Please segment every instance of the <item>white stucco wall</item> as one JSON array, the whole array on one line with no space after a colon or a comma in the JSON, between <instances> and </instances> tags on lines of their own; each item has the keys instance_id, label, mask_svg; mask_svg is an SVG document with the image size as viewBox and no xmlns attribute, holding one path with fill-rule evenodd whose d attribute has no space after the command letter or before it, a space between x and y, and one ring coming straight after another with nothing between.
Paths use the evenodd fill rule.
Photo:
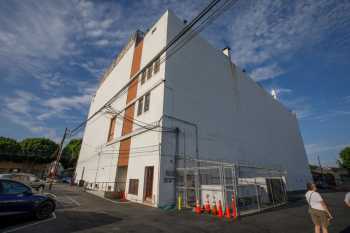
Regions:
<instances>
[{"instance_id":1,"label":"white stucco wall","mask_svg":"<svg viewBox=\"0 0 350 233\"><path fill-rule=\"evenodd\" d=\"M306 181L311 179L304 148L297 121L294 115L236 67L231 68L228 58L201 38L196 37L159 67L160 71L142 85L139 79L134 115L135 122L153 123L162 118L162 124L166 127L180 129L178 145L178 154L196 157L196 126L198 129L199 157L205 159L229 161L233 162L245 161L262 166L280 166L288 171L288 190L303 189ZM174 159L176 135L172 133L159 133L159 128L132 135L129 162L127 173L126 193L128 193L128 179L139 179L138 195L127 194L128 199L143 203L145 166L154 166L153 194L152 205L159 206L174 203ZM81 180L81 174L85 166L83 179L89 182L114 182L116 178L119 144L123 120L117 119L114 140L106 145L111 115L99 114L86 125L82 146L77 167L77 180ZM144 38L141 65L141 69L168 43L185 24L177 18L170 12L166 12L150 29ZM99 88L91 104L89 117L102 106L129 81L134 47L133 45ZM137 117L138 99L151 90L150 110ZM114 110L125 110L127 92L112 103ZM140 126L133 124L134 132L140 132ZM166 118L170 116L178 119Z\"/></svg>"},{"instance_id":2,"label":"white stucco wall","mask_svg":"<svg viewBox=\"0 0 350 233\"><path fill-rule=\"evenodd\" d=\"M164 64L160 64L160 70L156 73L142 85L139 78L136 98L132 100L135 104L133 132L131 138L131 142L129 160L129 166L127 170L126 182L126 193L128 193L129 179L139 179L139 185L138 196L127 194L127 199L139 202L143 202L144 194L144 175L146 166L154 166L153 195L152 204L156 206L158 201L159 147L161 139L160 128L139 133L142 128L137 124L152 123L159 121L163 113L164 77ZM80 180L82 171L85 167L83 180L90 182L114 182L116 178L118 156L123 120L118 118L116 124L114 138L111 142L107 143L107 138L111 115L107 114L99 114L86 125L83 142L76 170L77 174L77 180ZM131 46L117 66L113 70L99 88L94 99L91 104L89 115L90 116L102 106L129 81L133 54L135 46ZM144 35L143 46L141 60L141 69L165 46L166 40L167 12L152 26L149 32ZM150 106L148 111L137 116L138 99L142 97L150 91ZM126 106L127 91L116 99L111 105L116 111L124 110Z\"/></svg>"},{"instance_id":3,"label":"white stucco wall","mask_svg":"<svg viewBox=\"0 0 350 233\"><path fill-rule=\"evenodd\" d=\"M111 148L109 147L119 148L119 143L107 147L103 146L106 145L111 115L101 113L97 115L87 123L85 127L83 141L76 169L77 180L83 179L88 182L115 182L116 163L117 159L115 154L111 153ZM134 50L134 46L131 46L117 66L113 70L99 87L96 92L95 96L92 100L88 116L89 117L93 114L111 98L115 94L129 81L131 67ZM125 106L126 98L126 94L119 96L112 105L117 110L122 110ZM121 136L122 120L118 119L116 123L116 128L115 137ZM84 175L82 178L81 176L84 169Z\"/></svg>"},{"instance_id":4,"label":"white stucco wall","mask_svg":"<svg viewBox=\"0 0 350 233\"><path fill-rule=\"evenodd\" d=\"M166 86L165 93L164 114L169 115L195 123L198 127L199 133L199 157L205 159L231 161L231 162L246 161L257 165L271 167L281 167L287 170L288 174L287 186L290 191L304 189L305 183L311 179L303 143L295 115L289 111L252 80L243 73L236 67L231 71L229 60L220 50L216 49L199 37L196 37L176 53L166 64ZM195 136L190 126L183 128L182 132L191 132L191 136L187 135L186 141L185 154L192 156L195 152L194 144ZM171 37L183 27L183 23L170 13L169 20L168 36Z\"/></svg>"}]
</instances>

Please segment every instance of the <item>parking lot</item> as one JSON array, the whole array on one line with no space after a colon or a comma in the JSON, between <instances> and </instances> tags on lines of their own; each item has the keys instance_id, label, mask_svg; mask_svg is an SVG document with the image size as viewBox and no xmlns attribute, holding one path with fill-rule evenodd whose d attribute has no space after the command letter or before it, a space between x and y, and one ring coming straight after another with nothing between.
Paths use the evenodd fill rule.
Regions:
<instances>
[{"instance_id":1,"label":"parking lot","mask_svg":"<svg viewBox=\"0 0 350 233\"><path fill-rule=\"evenodd\" d=\"M52 191L57 197L57 209L55 213L51 218L37 222L29 218L21 217L3 219L0 224L1 232L61 232L171 232L214 232L275 233L300 233L313 232L313 226L307 212L307 208L306 204L302 198L294 200L286 206L259 214L243 217L236 221L224 219L219 219L216 217L205 215L198 216L189 211L162 210L132 203L118 203L95 196L78 190L74 187L62 184L56 184ZM345 207L343 203L344 193L339 192L337 193L324 193L323 195L331 207L335 217L330 226L330 232L345 233L350 231L350 210Z\"/></svg>"}]
</instances>

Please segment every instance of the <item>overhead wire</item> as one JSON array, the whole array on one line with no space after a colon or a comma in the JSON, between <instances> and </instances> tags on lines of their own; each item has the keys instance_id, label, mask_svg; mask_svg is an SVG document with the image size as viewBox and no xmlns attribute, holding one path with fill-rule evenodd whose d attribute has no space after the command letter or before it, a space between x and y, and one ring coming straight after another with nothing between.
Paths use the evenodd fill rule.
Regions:
<instances>
[{"instance_id":1,"label":"overhead wire","mask_svg":"<svg viewBox=\"0 0 350 233\"><path fill-rule=\"evenodd\" d=\"M187 25L161 50L149 63L152 63L168 50L172 46L183 36L197 23L198 23L200 19L219 3L222 0L213 0L208 6L201 11L199 15L198 15ZM129 89L131 84L132 86L132 81L136 78L147 68L149 64L147 64L144 68L139 71L131 78L127 84L123 86L121 90L120 90L101 107L94 113L76 127L71 130L69 136L72 137L72 135L76 135L75 132L79 130L81 128L89 121L98 114L107 106L111 103L124 91L129 87Z\"/></svg>"}]
</instances>

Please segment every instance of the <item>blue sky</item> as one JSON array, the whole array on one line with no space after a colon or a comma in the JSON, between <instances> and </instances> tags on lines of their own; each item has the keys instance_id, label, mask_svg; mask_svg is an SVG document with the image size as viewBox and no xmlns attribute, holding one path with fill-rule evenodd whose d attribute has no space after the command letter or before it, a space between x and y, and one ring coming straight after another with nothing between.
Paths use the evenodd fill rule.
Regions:
<instances>
[{"instance_id":1,"label":"blue sky","mask_svg":"<svg viewBox=\"0 0 350 233\"><path fill-rule=\"evenodd\" d=\"M2 0L0 6L0 135L21 139L26 137L45 136L58 141L65 127L73 127L86 118L90 97L94 92L100 76L125 43L132 32L137 29L145 30L155 22L168 8L174 11L180 18L190 20L209 2L201 0L187 1L166 0L114 1L42 0L30 1ZM324 164L334 165L340 149L350 144L350 1L307 0L291 1L273 0L249 1L239 2L202 32L202 36L208 39L217 48L231 46L233 61L244 69L267 90L275 89L281 102L297 114L308 157L311 163L315 163L318 154Z\"/></svg>"}]
</instances>

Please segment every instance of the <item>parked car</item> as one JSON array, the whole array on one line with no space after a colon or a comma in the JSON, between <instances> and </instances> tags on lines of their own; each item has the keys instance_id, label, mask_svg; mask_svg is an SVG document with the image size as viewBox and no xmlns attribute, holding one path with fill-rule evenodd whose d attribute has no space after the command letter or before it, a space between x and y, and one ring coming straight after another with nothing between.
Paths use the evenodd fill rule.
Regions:
<instances>
[{"instance_id":1,"label":"parked car","mask_svg":"<svg viewBox=\"0 0 350 233\"><path fill-rule=\"evenodd\" d=\"M26 173L12 173L8 174L2 174L0 177L0 178L4 178L8 179L15 180L22 182L28 185L34 189L38 191L41 191L45 189L45 181L42 180L36 177L35 175Z\"/></svg>"},{"instance_id":2,"label":"parked car","mask_svg":"<svg viewBox=\"0 0 350 233\"><path fill-rule=\"evenodd\" d=\"M55 196L51 194L37 194L33 193L31 187L21 182L14 180L0 178L0 216L4 216L24 214L29 214L34 216L38 219L44 219L50 216L54 211L56 207Z\"/></svg>"},{"instance_id":3,"label":"parked car","mask_svg":"<svg viewBox=\"0 0 350 233\"><path fill-rule=\"evenodd\" d=\"M70 184L72 179L72 177L64 177L60 180L64 183L66 183Z\"/></svg>"}]
</instances>

